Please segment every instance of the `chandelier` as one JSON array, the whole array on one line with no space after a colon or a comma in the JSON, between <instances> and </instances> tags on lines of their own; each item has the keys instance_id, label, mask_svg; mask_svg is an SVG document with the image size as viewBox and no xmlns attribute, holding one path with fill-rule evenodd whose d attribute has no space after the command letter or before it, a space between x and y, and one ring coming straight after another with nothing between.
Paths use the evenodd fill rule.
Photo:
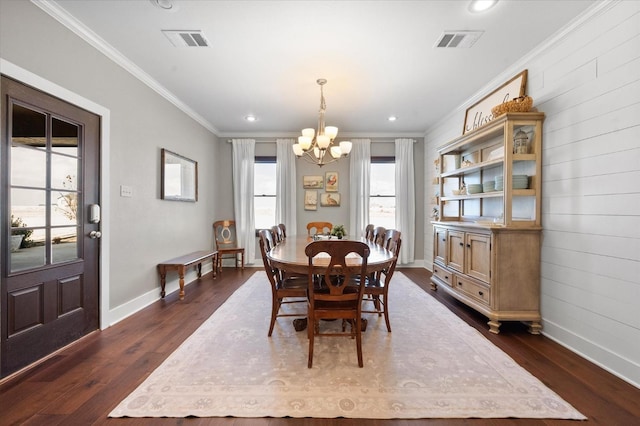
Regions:
<instances>
[{"instance_id":1,"label":"chandelier","mask_svg":"<svg viewBox=\"0 0 640 426\"><path fill-rule=\"evenodd\" d=\"M323 91L323 86L327 83L327 79L318 79L317 83L320 87L320 105L317 134L313 128L306 128L302 130L302 136L298 136L298 143L293 145L293 150L296 156L304 158L308 162L322 166L336 161L342 157L346 157L350 152L353 144L349 141L343 141L338 144L333 144L338 132L338 128L333 126L325 126L325 114L326 106Z\"/></svg>"}]
</instances>

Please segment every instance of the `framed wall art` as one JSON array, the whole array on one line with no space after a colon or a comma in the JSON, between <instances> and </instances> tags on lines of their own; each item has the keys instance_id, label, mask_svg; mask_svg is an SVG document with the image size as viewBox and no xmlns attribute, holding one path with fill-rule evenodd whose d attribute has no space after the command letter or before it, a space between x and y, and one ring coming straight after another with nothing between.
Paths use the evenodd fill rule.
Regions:
<instances>
[{"instance_id":1,"label":"framed wall art","mask_svg":"<svg viewBox=\"0 0 640 426\"><path fill-rule=\"evenodd\" d=\"M161 199L165 200L184 201L196 202L198 195L198 180L197 176L198 168L197 162L165 149L161 149Z\"/></svg>"},{"instance_id":2,"label":"framed wall art","mask_svg":"<svg viewBox=\"0 0 640 426\"><path fill-rule=\"evenodd\" d=\"M322 193L321 196L320 204L324 207L339 207L340 205L340 194L338 193Z\"/></svg>"},{"instance_id":3,"label":"framed wall art","mask_svg":"<svg viewBox=\"0 0 640 426\"><path fill-rule=\"evenodd\" d=\"M325 190L328 192L338 192L338 182L339 178L338 176L338 172L332 171L334 172L326 172L325 175Z\"/></svg>"},{"instance_id":4,"label":"framed wall art","mask_svg":"<svg viewBox=\"0 0 640 426\"><path fill-rule=\"evenodd\" d=\"M323 177L321 176L303 176L303 188L306 189L322 189L323 187Z\"/></svg>"},{"instance_id":5,"label":"framed wall art","mask_svg":"<svg viewBox=\"0 0 640 426\"><path fill-rule=\"evenodd\" d=\"M527 71L526 69L515 76L501 86L467 109L466 111L462 135L480 127L493 119L491 109L495 106L518 97L525 95L527 79Z\"/></svg>"},{"instance_id":6,"label":"framed wall art","mask_svg":"<svg viewBox=\"0 0 640 426\"><path fill-rule=\"evenodd\" d=\"M304 209L307 210L317 210L318 195L318 191L316 190L306 190L305 192L304 203Z\"/></svg>"}]
</instances>

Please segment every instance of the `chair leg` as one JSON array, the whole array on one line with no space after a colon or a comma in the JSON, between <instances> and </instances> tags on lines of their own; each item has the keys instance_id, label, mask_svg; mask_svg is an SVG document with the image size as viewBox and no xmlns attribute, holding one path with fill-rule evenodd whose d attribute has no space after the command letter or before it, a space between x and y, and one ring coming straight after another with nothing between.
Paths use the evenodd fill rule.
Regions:
<instances>
[{"instance_id":1,"label":"chair leg","mask_svg":"<svg viewBox=\"0 0 640 426\"><path fill-rule=\"evenodd\" d=\"M361 321L360 315L355 321L355 326L357 351L358 363L359 367L362 368L363 366L362 342Z\"/></svg>"},{"instance_id":2,"label":"chair leg","mask_svg":"<svg viewBox=\"0 0 640 426\"><path fill-rule=\"evenodd\" d=\"M281 300L279 299L274 295L272 298L272 308L270 325L268 333L269 338L272 334L275 323L281 304Z\"/></svg>"},{"instance_id":3,"label":"chair leg","mask_svg":"<svg viewBox=\"0 0 640 426\"><path fill-rule=\"evenodd\" d=\"M388 299L386 295L384 295L383 298L382 304L384 308L384 311L385 321L388 332L391 332L390 320L389 319L389 314Z\"/></svg>"},{"instance_id":4,"label":"chair leg","mask_svg":"<svg viewBox=\"0 0 640 426\"><path fill-rule=\"evenodd\" d=\"M308 326L307 324L308 332L309 347L308 354L308 368L312 368L313 356L314 343L315 327L316 329L315 319L309 316L308 321Z\"/></svg>"}]
</instances>

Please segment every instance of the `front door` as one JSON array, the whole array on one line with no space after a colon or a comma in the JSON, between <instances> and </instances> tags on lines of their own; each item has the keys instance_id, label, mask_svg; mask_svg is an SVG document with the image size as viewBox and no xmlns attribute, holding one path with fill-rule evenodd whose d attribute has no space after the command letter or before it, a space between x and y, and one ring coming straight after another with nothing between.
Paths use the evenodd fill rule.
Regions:
<instances>
[{"instance_id":1,"label":"front door","mask_svg":"<svg viewBox=\"0 0 640 426\"><path fill-rule=\"evenodd\" d=\"M99 146L100 117L2 75L1 87L0 209L2 255L0 259L1 286L0 323L0 376L3 377L24 367L83 336L99 327Z\"/></svg>"}]
</instances>

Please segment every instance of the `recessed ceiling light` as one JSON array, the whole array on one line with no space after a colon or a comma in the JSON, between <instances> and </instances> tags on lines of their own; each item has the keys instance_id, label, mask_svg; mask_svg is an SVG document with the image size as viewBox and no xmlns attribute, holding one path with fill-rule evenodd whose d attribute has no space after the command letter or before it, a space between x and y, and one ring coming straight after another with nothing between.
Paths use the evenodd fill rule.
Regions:
<instances>
[{"instance_id":1,"label":"recessed ceiling light","mask_svg":"<svg viewBox=\"0 0 640 426\"><path fill-rule=\"evenodd\" d=\"M389 116L388 119L388 121L393 122L397 120L397 117L395 116Z\"/></svg>"},{"instance_id":2,"label":"recessed ceiling light","mask_svg":"<svg viewBox=\"0 0 640 426\"><path fill-rule=\"evenodd\" d=\"M174 0L150 0L151 3L156 7L160 9L165 11L169 11L173 12L177 11L178 7Z\"/></svg>"},{"instance_id":3,"label":"recessed ceiling light","mask_svg":"<svg viewBox=\"0 0 640 426\"><path fill-rule=\"evenodd\" d=\"M253 122L257 121L257 118L253 115L247 115L245 118L245 120L249 122Z\"/></svg>"},{"instance_id":4,"label":"recessed ceiling light","mask_svg":"<svg viewBox=\"0 0 640 426\"><path fill-rule=\"evenodd\" d=\"M496 4L498 0L472 0L469 5L469 11L476 13L483 12L491 8Z\"/></svg>"}]
</instances>

